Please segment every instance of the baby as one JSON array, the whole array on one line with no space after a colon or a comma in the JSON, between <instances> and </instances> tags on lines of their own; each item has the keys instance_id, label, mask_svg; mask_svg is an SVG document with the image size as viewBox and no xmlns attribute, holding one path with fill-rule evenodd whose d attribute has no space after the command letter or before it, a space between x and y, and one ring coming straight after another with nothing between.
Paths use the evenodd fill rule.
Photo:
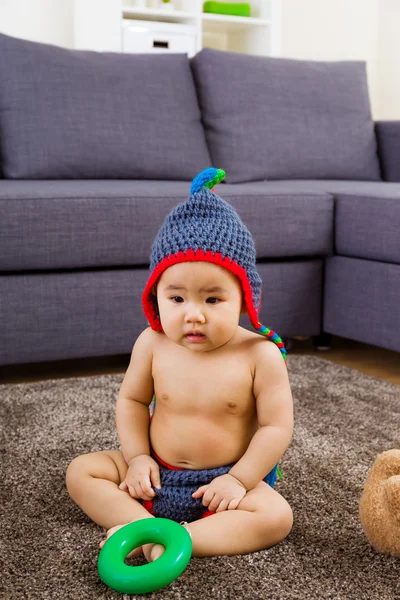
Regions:
<instances>
[{"instance_id":1,"label":"baby","mask_svg":"<svg viewBox=\"0 0 400 600\"><path fill-rule=\"evenodd\" d=\"M107 529L107 538L124 524L144 518L165 517L179 521L192 534L193 556L231 555L247 553L267 548L284 539L291 530L293 518L290 506L274 488L277 465L290 442L293 429L293 405L285 362L286 354L281 338L258 322L262 282L257 272L254 241L235 210L214 193L213 187L226 173L210 167L193 180L190 197L168 215L153 244L149 279L143 294L143 307L150 326L138 338L132 351L131 360L120 389L116 407L116 423L121 449L93 453L74 458L67 471L67 487L72 498L93 521ZM164 550L163 546L147 544L132 554L144 553L147 560L156 560ZM258 335L239 326L240 315L247 312ZM157 401L151 418L149 409L154 395Z\"/></svg>"}]
</instances>

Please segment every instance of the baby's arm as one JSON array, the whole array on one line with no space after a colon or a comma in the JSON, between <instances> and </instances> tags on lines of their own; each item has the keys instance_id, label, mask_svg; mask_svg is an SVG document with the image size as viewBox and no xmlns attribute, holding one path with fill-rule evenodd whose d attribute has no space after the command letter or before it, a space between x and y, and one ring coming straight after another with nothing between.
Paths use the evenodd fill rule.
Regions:
<instances>
[{"instance_id":1,"label":"baby's arm","mask_svg":"<svg viewBox=\"0 0 400 600\"><path fill-rule=\"evenodd\" d=\"M155 495L151 487L151 481L155 487L159 487L159 469L157 464L150 456L149 429L149 405L153 396L152 359L152 346L155 333L148 329L139 336L132 351L130 363L120 389L116 407L116 424L122 452L125 460L129 467L125 480L119 488L127 490L133 497L149 500Z\"/></svg>"},{"instance_id":2,"label":"baby's arm","mask_svg":"<svg viewBox=\"0 0 400 600\"><path fill-rule=\"evenodd\" d=\"M231 468L230 474L239 480L247 490L253 489L268 474L281 458L289 444L293 433L293 401L286 366L279 350L273 343L257 345L256 363L253 390L256 402L258 420L260 427L253 437L246 452L238 462Z\"/></svg>"}]
</instances>

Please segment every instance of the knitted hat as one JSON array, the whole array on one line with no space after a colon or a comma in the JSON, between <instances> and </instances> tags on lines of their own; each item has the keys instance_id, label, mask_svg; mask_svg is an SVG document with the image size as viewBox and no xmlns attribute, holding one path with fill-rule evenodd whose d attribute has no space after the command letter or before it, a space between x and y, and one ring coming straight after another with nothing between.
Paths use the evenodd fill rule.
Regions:
<instances>
[{"instance_id":1,"label":"knitted hat","mask_svg":"<svg viewBox=\"0 0 400 600\"><path fill-rule=\"evenodd\" d=\"M201 172L193 181L189 198L170 212L159 231L153 244L150 263L151 274L144 291L142 301L145 314L152 329L156 331L163 331L158 313L156 298L152 292L154 286L167 268L178 263L192 261L204 261L213 263L227 269L237 276L241 284L244 296L244 302L252 327L272 341L279 347L283 357L286 361L286 351L280 337L258 321L258 314L261 304L261 279L256 269L256 255L254 242L250 232L242 222L235 209L214 193L213 186L224 179L226 173L220 169L209 168Z\"/></svg>"}]
</instances>

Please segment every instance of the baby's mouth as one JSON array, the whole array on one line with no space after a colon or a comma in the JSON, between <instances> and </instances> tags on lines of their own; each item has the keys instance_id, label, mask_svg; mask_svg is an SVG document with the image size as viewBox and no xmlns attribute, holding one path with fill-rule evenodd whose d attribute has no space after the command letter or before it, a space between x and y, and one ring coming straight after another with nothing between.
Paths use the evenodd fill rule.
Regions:
<instances>
[{"instance_id":1,"label":"baby's mouth","mask_svg":"<svg viewBox=\"0 0 400 600\"><path fill-rule=\"evenodd\" d=\"M186 334L185 337L188 341L195 342L200 342L205 340L207 338L206 337L203 333L194 331Z\"/></svg>"}]
</instances>

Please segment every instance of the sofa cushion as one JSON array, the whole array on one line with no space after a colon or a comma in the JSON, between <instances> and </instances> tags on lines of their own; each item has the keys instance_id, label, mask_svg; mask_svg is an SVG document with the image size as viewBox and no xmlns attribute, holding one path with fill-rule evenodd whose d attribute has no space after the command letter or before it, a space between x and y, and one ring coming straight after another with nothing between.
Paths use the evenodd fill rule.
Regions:
<instances>
[{"instance_id":1,"label":"sofa cushion","mask_svg":"<svg viewBox=\"0 0 400 600\"><path fill-rule=\"evenodd\" d=\"M395 263L400 265L400 183L372 182L328 181L277 181L268 183L269 191L277 193L331 193L335 198L335 253L347 256Z\"/></svg>"},{"instance_id":2,"label":"sofa cushion","mask_svg":"<svg viewBox=\"0 0 400 600\"><path fill-rule=\"evenodd\" d=\"M337 254L346 256L400 264L400 185L397 193L389 197L381 195L354 195L340 194L336 196L335 250Z\"/></svg>"},{"instance_id":3,"label":"sofa cushion","mask_svg":"<svg viewBox=\"0 0 400 600\"><path fill-rule=\"evenodd\" d=\"M23 270L148 265L152 242L167 213L189 195L190 184L181 182L128 181L20 181L2 180L0 186L0 271L19 271ZM321 257L331 253L333 240L333 199L331 195L319 192L277 192L269 190L267 183L260 182L244 185L222 185L219 191L222 197L234 206L254 236L258 259L297 257Z\"/></svg>"},{"instance_id":4,"label":"sofa cushion","mask_svg":"<svg viewBox=\"0 0 400 600\"><path fill-rule=\"evenodd\" d=\"M190 180L194 174L209 166L210 161L200 117L195 88L187 56L182 54L171 55L102 53L83 51L75 51L0 35L0 112L1 150L4 176L8 178L27 179L136 178Z\"/></svg>"},{"instance_id":5,"label":"sofa cushion","mask_svg":"<svg viewBox=\"0 0 400 600\"><path fill-rule=\"evenodd\" d=\"M371 117L365 66L364 62L315 62L253 56L203 49L192 61L208 144L213 163L227 170L227 183L269 179L339 179L378 180L380 175L373 121Z\"/></svg>"}]
</instances>

